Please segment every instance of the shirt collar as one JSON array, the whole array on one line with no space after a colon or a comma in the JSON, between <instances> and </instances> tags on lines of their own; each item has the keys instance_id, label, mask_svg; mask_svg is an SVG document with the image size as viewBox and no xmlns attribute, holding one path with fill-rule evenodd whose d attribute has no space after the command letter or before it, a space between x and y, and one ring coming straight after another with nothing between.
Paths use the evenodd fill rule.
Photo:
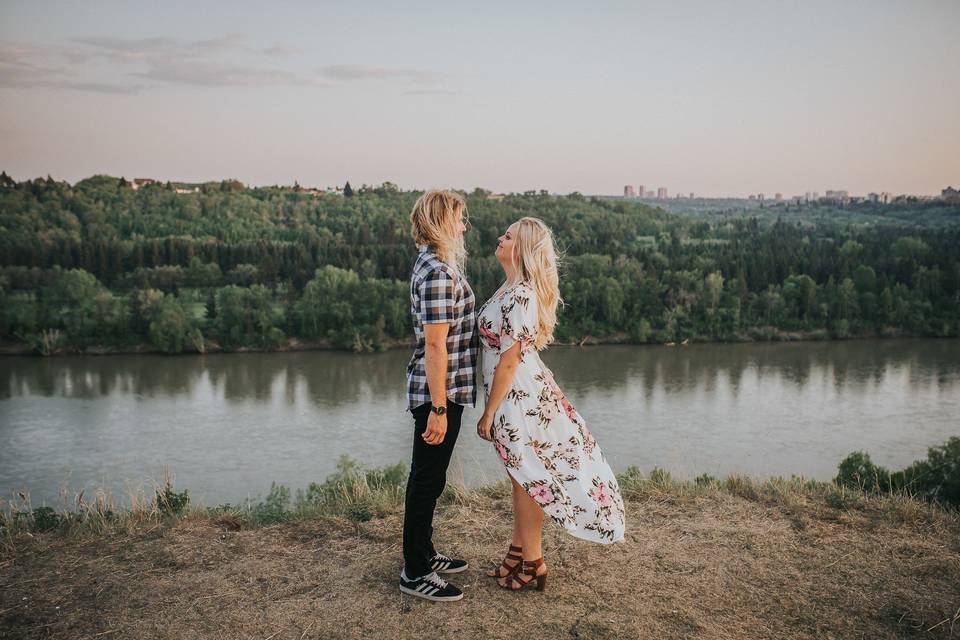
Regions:
<instances>
[{"instance_id":1,"label":"shirt collar","mask_svg":"<svg viewBox=\"0 0 960 640\"><path fill-rule=\"evenodd\" d=\"M423 252L431 251L431 249L430 245L426 244L419 244L418 247L420 253L425 253Z\"/></svg>"}]
</instances>

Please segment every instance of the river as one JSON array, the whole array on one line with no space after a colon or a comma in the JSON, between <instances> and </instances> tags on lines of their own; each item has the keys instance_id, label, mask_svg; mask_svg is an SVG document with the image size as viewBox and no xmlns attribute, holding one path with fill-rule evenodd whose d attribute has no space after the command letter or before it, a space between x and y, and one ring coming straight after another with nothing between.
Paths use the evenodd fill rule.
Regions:
<instances>
[{"instance_id":1,"label":"river","mask_svg":"<svg viewBox=\"0 0 960 640\"><path fill-rule=\"evenodd\" d=\"M328 351L190 356L127 355L44 358L8 357L0 361L0 497L8 499L17 491L29 491L33 504L67 505L81 488L90 496L97 486L110 491L117 502L126 505L130 491L146 491L170 469L178 488L189 488L193 501L211 505L265 495L272 480L295 489L324 480L344 453L369 466L409 461L413 424L404 407L406 351L359 355ZM739 472L761 477L794 474L825 480L835 476L837 463L852 450L866 450L876 463L897 469L925 456L928 448L960 434L960 340L863 340L840 342L563 347L551 348L541 355L588 424L616 472L634 464L647 472L656 465L681 478ZM505 477L497 455L474 431L479 410L467 409L449 477L473 485Z\"/></svg>"}]
</instances>

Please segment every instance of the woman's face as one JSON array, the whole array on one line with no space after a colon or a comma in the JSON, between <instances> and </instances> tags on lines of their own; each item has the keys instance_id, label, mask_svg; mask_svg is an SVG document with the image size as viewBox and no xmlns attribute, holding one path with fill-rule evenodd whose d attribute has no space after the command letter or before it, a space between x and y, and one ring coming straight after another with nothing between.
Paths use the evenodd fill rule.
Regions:
<instances>
[{"instance_id":1,"label":"woman's face","mask_svg":"<svg viewBox=\"0 0 960 640\"><path fill-rule=\"evenodd\" d=\"M501 264L505 266L510 265L517 227L518 223L514 222L498 239L498 243L495 254Z\"/></svg>"},{"instance_id":2,"label":"woman's face","mask_svg":"<svg viewBox=\"0 0 960 640\"><path fill-rule=\"evenodd\" d=\"M463 236L466 230L466 226L463 219L463 209L461 208L457 213L454 222L454 229L455 237L459 238Z\"/></svg>"}]
</instances>

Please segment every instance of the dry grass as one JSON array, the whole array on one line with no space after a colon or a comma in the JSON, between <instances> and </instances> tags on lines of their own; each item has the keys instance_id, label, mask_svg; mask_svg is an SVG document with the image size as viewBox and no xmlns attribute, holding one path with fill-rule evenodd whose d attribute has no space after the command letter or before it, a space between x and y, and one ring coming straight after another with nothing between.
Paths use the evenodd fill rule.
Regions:
<instances>
[{"instance_id":1,"label":"dry grass","mask_svg":"<svg viewBox=\"0 0 960 640\"><path fill-rule=\"evenodd\" d=\"M960 638L960 517L905 496L873 496L795 480L754 481L740 476L702 485L656 476L627 478L628 528L626 543L605 547L576 540L549 523L545 528L545 556L551 573L546 593L500 591L482 571L505 552L509 534L509 493L505 484L475 490L453 489L445 495L435 521L437 547L469 560L472 567L454 581L467 592L462 602L438 605L399 594L396 582L401 563L401 511L396 506L383 517L357 524L339 517L317 516L259 528L246 528L230 514L192 513L182 519L150 519L73 535L18 533L0 557L0 638L412 638L416 637L501 638L533 637L554 638Z\"/></svg>"}]
</instances>

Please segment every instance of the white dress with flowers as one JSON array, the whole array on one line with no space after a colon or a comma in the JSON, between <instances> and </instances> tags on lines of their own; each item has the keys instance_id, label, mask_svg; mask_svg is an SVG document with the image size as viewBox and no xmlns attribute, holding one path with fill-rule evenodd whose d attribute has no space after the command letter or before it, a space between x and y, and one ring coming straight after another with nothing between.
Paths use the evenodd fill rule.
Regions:
<instances>
[{"instance_id":1,"label":"white dress with flowers","mask_svg":"<svg viewBox=\"0 0 960 640\"><path fill-rule=\"evenodd\" d=\"M597 543L609 543L623 540L625 527L624 506L617 481L600 448L578 413L560 390L552 375L533 347L537 329L537 300L534 290L526 283L520 283L494 296L481 309L477 317L483 353L483 377L485 396L489 395L499 357L515 343L520 341L521 361L516 370L512 386L496 411L493 424L494 445L509 474L524 488L552 519L574 536Z\"/></svg>"}]
</instances>

